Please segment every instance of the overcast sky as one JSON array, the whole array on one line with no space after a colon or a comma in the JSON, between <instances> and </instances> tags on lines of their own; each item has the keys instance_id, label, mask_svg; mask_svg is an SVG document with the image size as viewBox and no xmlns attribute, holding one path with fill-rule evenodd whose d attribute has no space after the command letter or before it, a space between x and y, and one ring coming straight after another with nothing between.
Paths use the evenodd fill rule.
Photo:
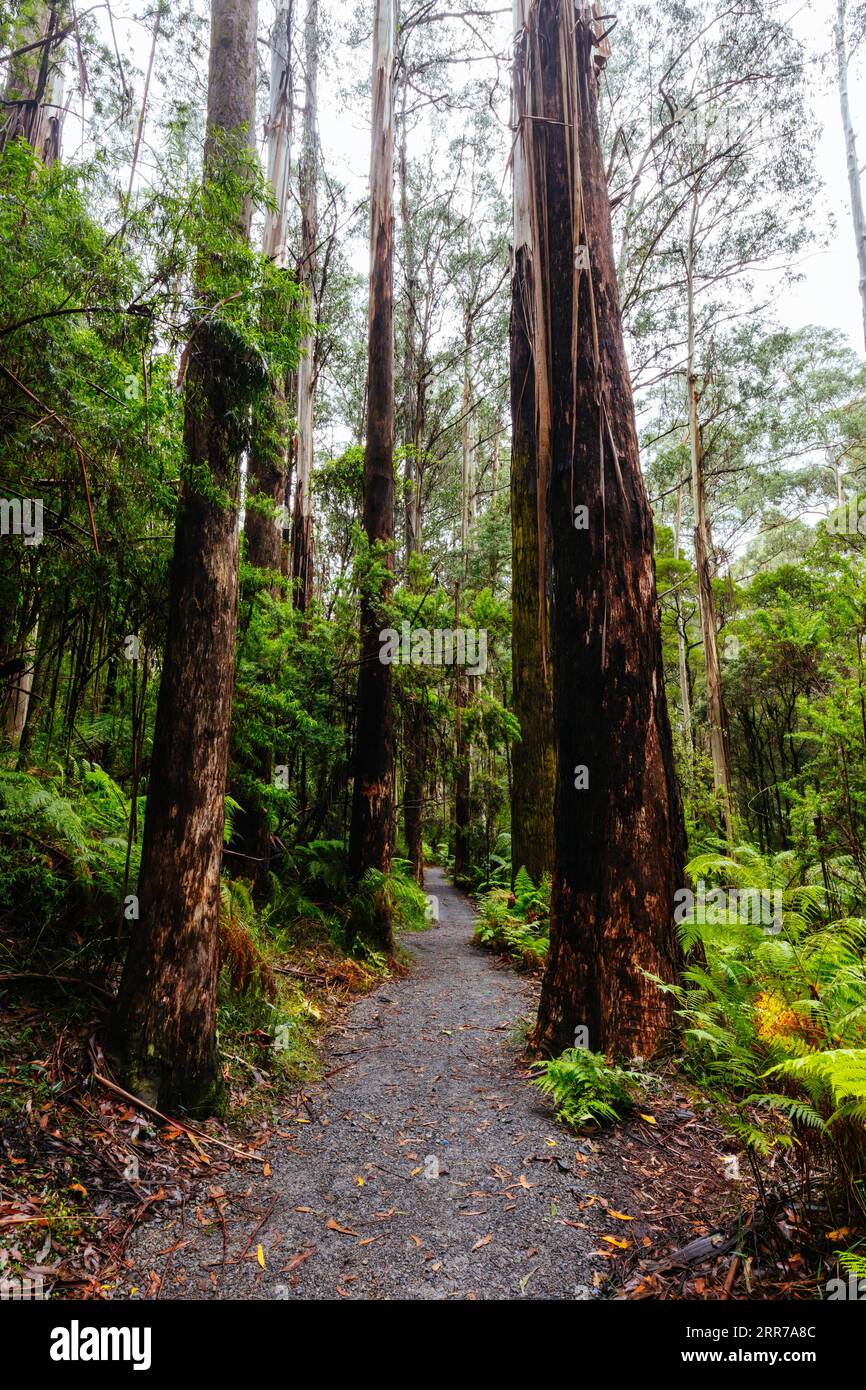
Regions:
<instances>
[{"instance_id":1,"label":"overcast sky","mask_svg":"<svg viewBox=\"0 0 866 1390\"><path fill-rule=\"evenodd\" d=\"M857 281L857 264L849 207L845 153L833 67L813 61L821 54L831 53L835 0L778 0L779 15L789 21L802 44L814 76L812 92L818 124L815 134L818 166L826 184L826 196L816 209L815 230L828 241L825 250L819 245L806 253L799 268L803 278L797 285L780 290L774 307L782 323L794 329L811 322L840 329L859 352L864 349ZM347 183L350 204L365 195L369 157L369 115L366 103L352 88L368 69L369 55L367 45L352 51L343 40L356 9L353 0L322 0L323 19L336 40L325 60L320 85L320 128L324 157L333 174ZM113 11L121 47L128 50L141 73L146 66L150 37L140 18L145 12L144 0L118 0ZM866 49L852 66L850 80L852 110L858 133L860 165L866 164ZM505 58L511 46L511 20L508 14L497 15L494 46ZM275 12L272 0L261 0L259 25L267 29ZM476 0L494 11L503 9L503 0ZM295 0L299 30L305 7L304 0ZM203 13L207 13L206 0L195 0ZM67 132L67 143L77 140L77 132ZM136 107L141 95L141 79L135 94ZM112 40L104 17L106 43ZM612 63L616 63L616 42L614 33ZM358 246L359 266L364 250ZM492 60L486 70L496 70ZM414 138L423 140L423 129Z\"/></svg>"}]
</instances>

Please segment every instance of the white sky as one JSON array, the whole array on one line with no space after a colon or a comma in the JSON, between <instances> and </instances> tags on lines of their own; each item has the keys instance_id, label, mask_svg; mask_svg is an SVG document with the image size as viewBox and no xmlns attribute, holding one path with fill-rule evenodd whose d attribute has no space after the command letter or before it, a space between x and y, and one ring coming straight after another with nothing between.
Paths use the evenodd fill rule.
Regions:
<instances>
[{"instance_id":1,"label":"white sky","mask_svg":"<svg viewBox=\"0 0 866 1390\"><path fill-rule=\"evenodd\" d=\"M783 324L793 329L810 322L840 329L859 353L864 351L855 243L850 213L847 171L839 103L834 68L816 72L813 99L821 128L817 135L816 163L826 185L828 213L836 220L826 250L814 250L801 265L804 280L781 295L776 307ZM784 7L790 18L795 33L810 53L831 42L836 0L798 0ZM866 55L862 51L850 68L850 98L852 114L858 137L858 155L862 167L866 162Z\"/></svg>"},{"instance_id":2,"label":"white sky","mask_svg":"<svg viewBox=\"0 0 866 1390\"><path fill-rule=\"evenodd\" d=\"M818 166L826 185L826 195L816 212L816 230L827 238L826 250L817 246L805 255L799 268L804 279L780 292L774 307L782 324L795 329L810 322L840 329L860 353L864 348L858 291L856 254L849 210L845 153L833 66L813 63L813 100L820 127L816 132ZM356 12L353 0L321 0L322 16L335 41L324 60L320 81L320 129L324 158L333 175L347 183L350 205L365 195L369 158L369 115L365 98L352 89L368 69L369 46L353 50L343 41ZM779 15L789 20L808 57L831 52L835 0L778 0ZM145 13L144 0L117 0L113 9L117 38L141 72L146 66L150 35L138 18ZM866 165L866 44L850 73L851 107L858 134L860 163ZM506 14L497 16L495 46L504 56L511 47L511 18ZM295 0L298 50L302 51L302 23L306 0ZM261 0L260 30L269 26L274 9L272 0ZM77 144L79 126L72 114L66 143ZM498 11L507 0L476 0ZM136 110L141 97L141 78L134 84ZM107 44L111 42L106 18L101 18ZM358 269L364 269L362 246L358 246ZM616 63L616 37L614 33L612 63ZM195 1L206 13L206 0ZM606 9L617 11L615 0ZM473 43L467 34L467 50ZM834 223L828 230L828 214Z\"/></svg>"},{"instance_id":3,"label":"white sky","mask_svg":"<svg viewBox=\"0 0 866 1390\"><path fill-rule=\"evenodd\" d=\"M794 330L810 322L840 330L860 354L864 349L855 245L849 207L847 170L834 66L813 62L812 100L818 121L816 163L827 188L823 206L816 208L816 230L825 245L810 248L798 268L803 279L781 291L773 306L782 324ZM369 127L367 111L338 100L323 101L320 119L322 146L331 167L350 184L350 196L363 196L369 156ZM831 52L836 0L780 0L779 13L790 22L808 57ZM866 51L862 51L850 70L850 105L858 136L858 150L861 166L866 166ZM507 15L497 18L496 47L507 53L511 38L511 21ZM347 53L340 51L328 64L329 72L323 84L326 89L332 83L335 64L345 78ZM325 0L327 9L336 17L348 8L346 0ZM491 10L502 8L503 0L485 0ZM366 51L354 55L359 70ZM614 33L612 63L616 64L616 45ZM616 13L615 0L604 8Z\"/></svg>"}]
</instances>

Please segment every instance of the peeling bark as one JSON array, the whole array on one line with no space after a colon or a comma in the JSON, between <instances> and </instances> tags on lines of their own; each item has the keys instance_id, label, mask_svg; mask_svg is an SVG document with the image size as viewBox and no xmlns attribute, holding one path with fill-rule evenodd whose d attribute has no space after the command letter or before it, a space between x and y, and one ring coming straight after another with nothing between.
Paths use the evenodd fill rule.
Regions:
<instances>
[{"instance_id":1,"label":"peeling bark","mask_svg":"<svg viewBox=\"0 0 866 1390\"><path fill-rule=\"evenodd\" d=\"M244 413L229 341L205 317L191 336L185 387L185 474L177 516L170 584L168 628L156 719L139 882L139 921L134 925L117 1003L115 1033L126 1083L133 1092L164 1110L180 1105L197 1114L221 1108L224 1092L217 1054L216 1006L221 865L236 626L241 437L235 420ZM228 132L242 147L250 143L255 121L256 0L212 0L208 132ZM249 235L250 207L242 209L236 234ZM205 159L205 179L213 166L214 148L209 137Z\"/></svg>"},{"instance_id":2,"label":"peeling bark","mask_svg":"<svg viewBox=\"0 0 866 1390\"><path fill-rule=\"evenodd\" d=\"M539 567L539 534L546 526L546 499L538 494L536 423L536 401L532 337L535 288L527 171L522 128L515 130L513 157L514 236L510 333L510 372L512 434L511 467L512 585L512 707L521 729L521 738L512 749L511 824L512 879L524 867L536 885L553 868L555 775L552 690L547 645L547 621L544 576ZM527 0L515 0L515 29L523 27Z\"/></svg>"},{"instance_id":3,"label":"peeling bark","mask_svg":"<svg viewBox=\"0 0 866 1390\"><path fill-rule=\"evenodd\" d=\"M4 123L0 131L0 150L17 138L25 138L47 166L59 158L64 118L63 40L59 35L61 30L60 5L29 0L21 8L13 32L12 50L40 44L9 62L3 94Z\"/></svg>"},{"instance_id":4,"label":"peeling bark","mask_svg":"<svg viewBox=\"0 0 866 1390\"><path fill-rule=\"evenodd\" d=\"M550 624L557 778L550 956L544 977L536 1035L539 1048L552 1054L574 1045L576 1028L587 1027L592 1050L625 1055L650 1054L672 1025L672 1003L643 972L673 981L680 961L673 919L675 891L683 881L684 830L664 688L660 624L654 572L652 520L640 469L632 393L624 349L610 214L597 117L596 29L588 5L531 0L517 46L517 96L527 166L535 290L532 327L539 485L547 495ZM587 507L588 526L577 529L575 507Z\"/></svg>"}]
</instances>

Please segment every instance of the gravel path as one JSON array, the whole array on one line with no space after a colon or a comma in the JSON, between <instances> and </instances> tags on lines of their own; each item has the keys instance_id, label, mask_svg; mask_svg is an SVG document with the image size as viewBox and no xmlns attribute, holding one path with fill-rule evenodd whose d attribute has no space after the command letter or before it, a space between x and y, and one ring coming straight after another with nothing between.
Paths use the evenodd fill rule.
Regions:
<instances>
[{"instance_id":1,"label":"gravel path","mask_svg":"<svg viewBox=\"0 0 866 1390\"><path fill-rule=\"evenodd\" d=\"M140 1229L130 1251L143 1295L154 1294L154 1270L163 1280L160 1297L410 1299L592 1297L598 1239L590 1228L596 1207L581 1211L585 1180L574 1151L582 1146L553 1122L548 1102L528 1084L518 1048L510 1037L516 1021L534 1009L534 986L472 945L473 910L438 870L429 870L426 890L439 899L440 925L403 940L414 959L410 975L392 980L356 1005L325 1051L329 1081L308 1091L308 1125L287 1116L265 1154L271 1170L267 1176L242 1165L219 1177L228 1198L223 1206L227 1258L223 1260L223 1227L214 1220L214 1207L160 1219Z\"/></svg>"}]
</instances>

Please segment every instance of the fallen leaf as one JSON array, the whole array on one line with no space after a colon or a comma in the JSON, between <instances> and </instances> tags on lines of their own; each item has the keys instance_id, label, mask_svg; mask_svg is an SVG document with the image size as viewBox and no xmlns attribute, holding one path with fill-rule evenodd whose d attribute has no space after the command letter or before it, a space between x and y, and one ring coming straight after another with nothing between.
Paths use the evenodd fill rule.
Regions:
<instances>
[{"instance_id":1,"label":"fallen leaf","mask_svg":"<svg viewBox=\"0 0 866 1390\"><path fill-rule=\"evenodd\" d=\"M473 1252L490 1244L493 1239L492 1233L490 1233L484 1237L480 1238L472 1248Z\"/></svg>"},{"instance_id":2,"label":"fallen leaf","mask_svg":"<svg viewBox=\"0 0 866 1390\"><path fill-rule=\"evenodd\" d=\"M329 1218L326 1224L327 1229L350 1237L358 1238L358 1233L348 1228L343 1227L336 1222L333 1218Z\"/></svg>"},{"instance_id":3,"label":"fallen leaf","mask_svg":"<svg viewBox=\"0 0 866 1390\"><path fill-rule=\"evenodd\" d=\"M314 1253L315 1247L311 1246L292 1257L286 1266L282 1267L280 1273L291 1272L304 1262Z\"/></svg>"}]
</instances>

